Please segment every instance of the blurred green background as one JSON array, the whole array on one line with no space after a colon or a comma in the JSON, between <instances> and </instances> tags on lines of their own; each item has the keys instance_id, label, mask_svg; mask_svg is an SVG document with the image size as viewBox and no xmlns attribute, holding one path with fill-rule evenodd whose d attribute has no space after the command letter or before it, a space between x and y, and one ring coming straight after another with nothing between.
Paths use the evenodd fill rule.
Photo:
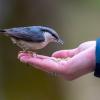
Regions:
<instances>
[{"instance_id":1,"label":"blurred green background","mask_svg":"<svg viewBox=\"0 0 100 100\"><path fill-rule=\"evenodd\" d=\"M3 28L8 28L21 26L38 25L44 25L49 26L53 28L57 31L64 41L64 43L63 47L60 47L52 44L43 50L40 51L40 54L49 55L53 53L55 51L61 49L66 49L73 48L77 46L81 43L86 41L93 40L100 36L100 0L0 0L0 27ZM61 78L57 77L53 77L46 73L39 70L33 68L32 66L26 65L18 61L17 56L18 52L20 49L14 45L12 43L9 38L2 36L0 36L0 100L99 100L100 96L100 79L95 78L92 73L70 82Z\"/></svg>"}]
</instances>

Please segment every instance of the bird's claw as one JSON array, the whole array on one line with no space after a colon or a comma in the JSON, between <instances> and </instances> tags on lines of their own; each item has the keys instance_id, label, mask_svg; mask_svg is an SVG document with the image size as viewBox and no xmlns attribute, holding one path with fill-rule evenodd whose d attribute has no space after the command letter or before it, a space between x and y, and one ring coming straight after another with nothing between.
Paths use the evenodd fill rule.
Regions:
<instances>
[{"instance_id":1,"label":"bird's claw","mask_svg":"<svg viewBox=\"0 0 100 100\"><path fill-rule=\"evenodd\" d=\"M19 53L28 53L30 56L35 57L37 56L36 52L30 51L19 51Z\"/></svg>"}]
</instances>

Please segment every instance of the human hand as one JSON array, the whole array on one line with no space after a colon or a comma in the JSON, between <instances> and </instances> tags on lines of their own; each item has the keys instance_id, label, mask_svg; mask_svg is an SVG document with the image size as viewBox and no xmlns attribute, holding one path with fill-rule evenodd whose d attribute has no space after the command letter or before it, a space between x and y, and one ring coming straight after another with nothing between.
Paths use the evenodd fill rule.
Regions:
<instances>
[{"instance_id":1,"label":"human hand","mask_svg":"<svg viewBox=\"0 0 100 100\"><path fill-rule=\"evenodd\" d=\"M18 55L18 59L22 62L27 63L35 67L36 68L40 69L47 72L53 73L53 72L57 74L62 76L68 80L72 80L81 76L88 73L93 71L95 67L95 48L96 42L94 41L90 41L83 43L78 46L77 48L69 50L61 50L56 52L52 54L52 57L45 56L41 55L37 55L36 57L29 55L31 54L25 53L21 53ZM63 58L67 58L68 57L70 57L70 59L66 60L64 59ZM56 60L61 57L62 59L63 60Z\"/></svg>"}]
</instances>

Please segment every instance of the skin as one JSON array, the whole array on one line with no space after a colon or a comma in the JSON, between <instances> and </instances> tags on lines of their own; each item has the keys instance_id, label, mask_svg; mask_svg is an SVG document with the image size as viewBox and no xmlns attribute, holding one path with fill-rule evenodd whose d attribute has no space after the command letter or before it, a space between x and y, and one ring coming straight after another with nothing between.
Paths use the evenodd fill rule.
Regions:
<instances>
[{"instance_id":1,"label":"skin","mask_svg":"<svg viewBox=\"0 0 100 100\"><path fill-rule=\"evenodd\" d=\"M31 65L36 68L50 73L54 72L55 73L59 76L59 75L63 77L68 80L73 80L81 76L94 71L95 67L95 52L96 42L94 41L87 41L89 42L85 42L81 44L76 48L68 50L62 50L54 52L51 57L41 55L37 55L33 56L28 53L20 53L18 54L18 58L21 62L30 64ZM55 59L60 58L68 58L66 57L70 57L70 59L66 60L63 59L58 61Z\"/></svg>"}]
</instances>

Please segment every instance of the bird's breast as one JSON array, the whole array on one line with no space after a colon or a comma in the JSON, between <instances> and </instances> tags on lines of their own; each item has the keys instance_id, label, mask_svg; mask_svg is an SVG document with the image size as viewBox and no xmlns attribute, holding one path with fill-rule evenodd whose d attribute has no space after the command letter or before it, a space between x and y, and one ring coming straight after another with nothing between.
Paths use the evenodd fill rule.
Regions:
<instances>
[{"instance_id":1,"label":"bird's breast","mask_svg":"<svg viewBox=\"0 0 100 100\"><path fill-rule=\"evenodd\" d=\"M48 43L46 42L34 43L36 42L29 42L21 40L17 40L13 38L12 39L13 43L20 47L22 49L26 51L29 50L35 50L44 48Z\"/></svg>"}]
</instances>

